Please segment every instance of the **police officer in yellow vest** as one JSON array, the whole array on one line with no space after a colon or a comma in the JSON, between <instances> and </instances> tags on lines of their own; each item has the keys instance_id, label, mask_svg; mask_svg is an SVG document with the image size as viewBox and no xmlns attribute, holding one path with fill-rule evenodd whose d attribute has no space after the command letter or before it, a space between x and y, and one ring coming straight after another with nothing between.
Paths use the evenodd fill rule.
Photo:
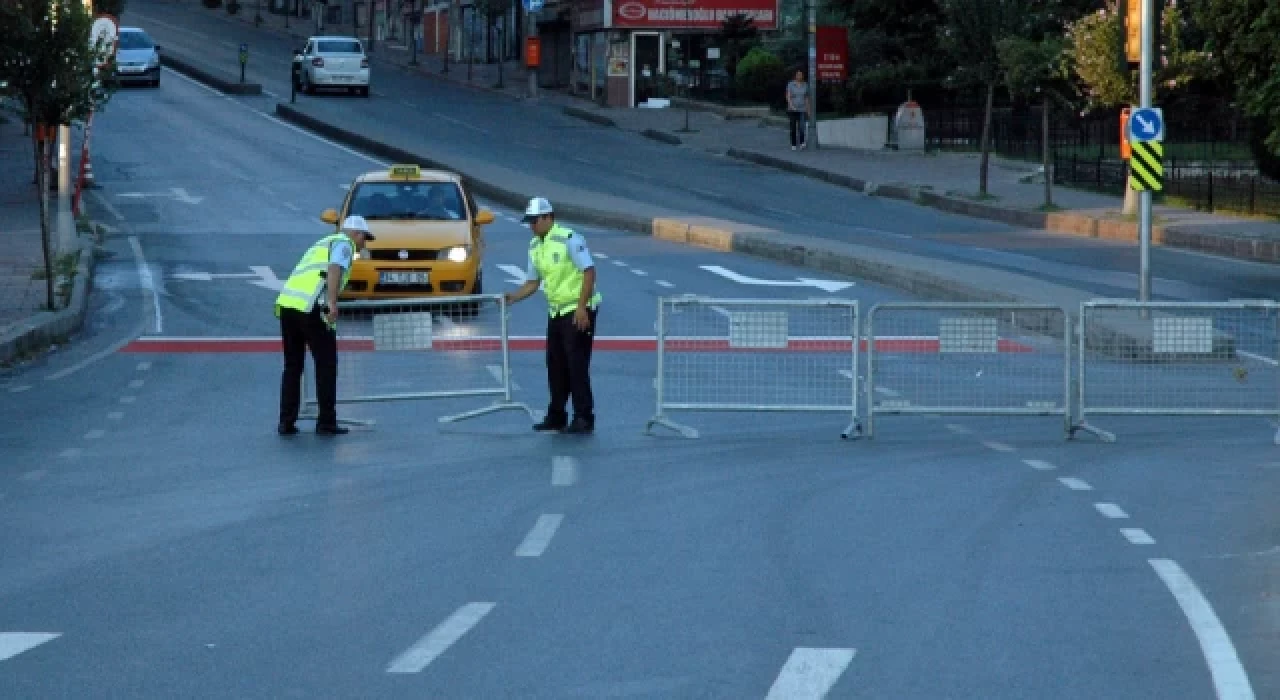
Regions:
<instances>
[{"instance_id":1,"label":"police officer in yellow vest","mask_svg":"<svg viewBox=\"0 0 1280 700\"><path fill-rule=\"evenodd\" d=\"M310 348L316 371L316 393L319 411L316 426L317 434L335 435L349 432L347 428L338 425L336 415L336 391L337 357L336 329L338 296L347 283L355 250L365 250L366 241L375 240L362 216L349 216L344 220L340 232L322 238L308 249L283 285L275 304L275 314L280 320L284 365L282 377L278 433L282 435L298 434L295 424L299 414L301 386L306 350Z\"/></svg>"},{"instance_id":2,"label":"police officer in yellow vest","mask_svg":"<svg viewBox=\"0 0 1280 700\"><path fill-rule=\"evenodd\" d=\"M535 294L541 282L549 307L546 353L550 398L549 408L543 421L533 427L538 431L562 431L568 433L591 433L594 429L595 416L589 370L600 295L595 289L596 271L589 251L581 235L555 222L553 210L547 199L538 197L529 201L524 218L535 235L530 243L527 281L518 289L504 296L509 305ZM571 394L575 417L569 422L565 407Z\"/></svg>"}]
</instances>

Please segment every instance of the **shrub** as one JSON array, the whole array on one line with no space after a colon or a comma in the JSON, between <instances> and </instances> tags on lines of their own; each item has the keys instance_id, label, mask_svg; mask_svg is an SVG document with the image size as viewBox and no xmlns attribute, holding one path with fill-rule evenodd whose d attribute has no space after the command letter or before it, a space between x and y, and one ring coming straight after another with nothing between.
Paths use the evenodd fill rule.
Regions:
<instances>
[{"instance_id":1,"label":"shrub","mask_svg":"<svg viewBox=\"0 0 1280 700\"><path fill-rule=\"evenodd\" d=\"M735 78L735 83L740 97L749 101L779 106L785 106L785 87L788 81L788 69L779 57L765 49L756 46L738 63Z\"/></svg>"}]
</instances>

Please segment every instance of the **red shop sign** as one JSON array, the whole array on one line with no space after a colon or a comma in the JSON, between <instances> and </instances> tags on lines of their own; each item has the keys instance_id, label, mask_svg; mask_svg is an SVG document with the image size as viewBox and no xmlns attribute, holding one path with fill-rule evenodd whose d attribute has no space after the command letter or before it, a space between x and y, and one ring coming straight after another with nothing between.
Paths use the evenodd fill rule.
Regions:
<instances>
[{"instance_id":1,"label":"red shop sign","mask_svg":"<svg viewBox=\"0 0 1280 700\"><path fill-rule=\"evenodd\" d=\"M846 28L842 26L821 26L817 27L816 44L817 59L816 64L817 78L818 82L840 82L846 80L848 76L848 36Z\"/></svg>"},{"instance_id":2,"label":"red shop sign","mask_svg":"<svg viewBox=\"0 0 1280 700\"><path fill-rule=\"evenodd\" d=\"M754 26L762 30L777 30L779 0L613 0L613 27L620 28L719 29L726 18L738 15L746 15L754 20Z\"/></svg>"}]
</instances>

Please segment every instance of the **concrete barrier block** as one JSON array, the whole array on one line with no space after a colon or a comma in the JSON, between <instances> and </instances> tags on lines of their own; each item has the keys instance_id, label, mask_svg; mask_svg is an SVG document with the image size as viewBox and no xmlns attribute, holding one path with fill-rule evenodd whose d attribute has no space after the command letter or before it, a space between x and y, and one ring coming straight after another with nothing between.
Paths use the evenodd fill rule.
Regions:
<instances>
[{"instance_id":1,"label":"concrete barrier block","mask_svg":"<svg viewBox=\"0 0 1280 700\"><path fill-rule=\"evenodd\" d=\"M688 223L677 219L669 219L659 218L652 221L652 235L657 238L663 240L685 244L689 243L689 229L690 227Z\"/></svg>"},{"instance_id":2,"label":"concrete barrier block","mask_svg":"<svg viewBox=\"0 0 1280 700\"><path fill-rule=\"evenodd\" d=\"M1047 214L1045 218L1045 228L1051 231L1068 234L1092 237L1098 237L1098 220L1093 217L1086 216L1074 213L1056 212Z\"/></svg>"},{"instance_id":3,"label":"concrete barrier block","mask_svg":"<svg viewBox=\"0 0 1280 700\"><path fill-rule=\"evenodd\" d=\"M1132 222L1108 219L1097 219L1097 237L1110 240L1134 241L1138 240L1137 224Z\"/></svg>"}]
</instances>

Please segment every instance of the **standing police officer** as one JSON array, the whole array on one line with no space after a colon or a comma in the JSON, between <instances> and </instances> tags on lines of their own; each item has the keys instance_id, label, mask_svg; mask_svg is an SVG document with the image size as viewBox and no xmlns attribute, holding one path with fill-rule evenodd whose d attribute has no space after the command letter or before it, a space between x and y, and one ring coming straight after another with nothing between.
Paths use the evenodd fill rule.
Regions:
<instances>
[{"instance_id":1,"label":"standing police officer","mask_svg":"<svg viewBox=\"0 0 1280 700\"><path fill-rule=\"evenodd\" d=\"M595 291L596 271L590 253L582 236L555 222L552 206L545 198L537 197L529 201L524 218L535 235L530 242L527 280L519 289L504 295L508 305L534 295L541 281L549 307L546 346L546 358L550 395L549 408L543 421L533 427L537 431L562 431L568 433L591 433L594 429L595 416L589 372L595 326L601 295ZM575 416L569 423L565 408L571 394Z\"/></svg>"},{"instance_id":2,"label":"standing police officer","mask_svg":"<svg viewBox=\"0 0 1280 700\"><path fill-rule=\"evenodd\" d=\"M364 250L367 241L375 240L362 216L349 216L344 220L340 232L322 238L308 249L283 285L275 304L275 313L280 321L284 366L282 377L278 434L293 435L298 433L295 423L299 415L301 386L307 346L309 346L316 369L316 393L319 406L316 428L317 434L334 435L349 433L348 429L338 425L336 415L337 348L336 329L338 296L347 283L355 250Z\"/></svg>"}]
</instances>

